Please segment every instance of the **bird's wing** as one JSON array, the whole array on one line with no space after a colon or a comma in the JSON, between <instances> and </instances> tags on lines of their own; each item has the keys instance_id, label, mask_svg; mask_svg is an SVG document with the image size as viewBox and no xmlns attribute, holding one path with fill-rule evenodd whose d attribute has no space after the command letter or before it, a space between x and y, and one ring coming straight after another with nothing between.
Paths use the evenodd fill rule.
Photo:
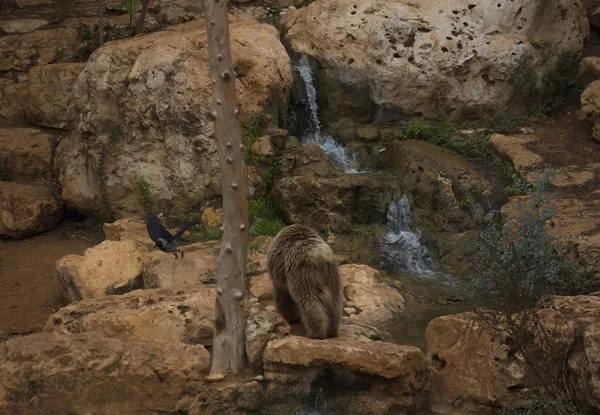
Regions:
<instances>
[{"instance_id":1,"label":"bird's wing","mask_svg":"<svg viewBox=\"0 0 600 415\"><path fill-rule=\"evenodd\" d=\"M156 243L159 239L163 239L166 241L170 240L174 236L165 228L157 217L153 215L149 215L147 218L147 222L146 224L148 233L151 239Z\"/></svg>"},{"instance_id":2,"label":"bird's wing","mask_svg":"<svg viewBox=\"0 0 600 415\"><path fill-rule=\"evenodd\" d=\"M168 242L170 243L170 242L179 240L187 229L191 226L191 223L188 222L173 236L170 238Z\"/></svg>"}]
</instances>

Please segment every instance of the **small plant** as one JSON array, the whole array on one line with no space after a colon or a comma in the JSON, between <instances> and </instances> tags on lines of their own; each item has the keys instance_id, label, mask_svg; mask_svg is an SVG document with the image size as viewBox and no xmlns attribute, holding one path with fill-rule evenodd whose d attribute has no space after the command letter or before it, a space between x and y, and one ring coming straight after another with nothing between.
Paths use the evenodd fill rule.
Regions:
<instances>
[{"instance_id":1,"label":"small plant","mask_svg":"<svg viewBox=\"0 0 600 415\"><path fill-rule=\"evenodd\" d=\"M136 184L136 186L138 193L138 197L141 204L148 210L152 208L153 200L151 192L150 185L144 178L140 178Z\"/></svg>"},{"instance_id":2,"label":"small plant","mask_svg":"<svg viewBox=\"0 0 600 415\"><path fill-rule=\"evenodd\" d=\"M503 190L508 197L513 196L521 195L525 195L531 192L534 188L533 184L527 181L521 179L521 178L514 168L513 164L511 162L505 161L503 165L503 173L506 178L510 181L510 184Z\"/></svg>"},{"instance_id":3,"label":"small plant","mask_svg":"<svg viewBox=\"0 0 600 415\"><path fill-rule=\"evenodd\" d=\"M251 256L255 254L262 248L264 244L264 240L262 239L257 239L250 241L248 245L248 256Z\"/></svg>"},{"instance_id":4,"label":"small plant","mask_svg":"<svg viewBox=\"0 0 600 415\"><path fill-rule=\"evenodd\" d=\"M550 47L551 46L551 42L544 40L532 39L530 42L530 43L535 49L540 50L544 50Z\"/></svg>"},{"instance_id":5,"label":"small plant","mask_svg":"<svg viewBox=\"0 0 600 415\"><path fill-rule=\"evenodd\" d=\"M203 237L207 239L208 240L217 240L221 238L222 232L219 228L210 228L206 229L203 229L202 232Z\"/></svg>"},{"instance_id":6,"label":"small plant","mask_svg":"<svg viewBox=\"0 0 600 415\"><path fill-rule=\"evenodd\" d=\"M89 27L89 26L84 23L81 20L78 25L77 30L79 37L83 43L88 43L92 41L92 32Z\"/></svg>"},{"instance_id":7,"label":"small plant","mask_svg":"<svg viewBox=\"0 0 600 415\"><path fill-rule=\"evenodd\" d=\"M456 127L452 122L445 118L443 118L433 122L428 123L426 122L412 121L402 130L397 133L397 138L402 139L412 139L428 141L430 143L446 147L457 150L457 146L451 139L451 135L456 131Z\"/></svg>"},{"instance_id":8,"label":"small plant","mask_svg":"<svg viewBox=\"0 0 600 415\"><path fill-rule=\"evenodd\" d=\"M215 196L221 196L222 194L222 186L220 182L214 179L210 179L207 185L207 186Z\"/></svg>"},{"instance_id":9,"label":"small plant","mask_svg":"<svg viewBox=\"0 0 600 415\"><path fill-rule=\"evenodd\" d=\"M251 226L249 232L250 236L259 236L263 235L268 236L275 236L279 231L285 227L285 224L281 220L277 219L271 219L257 218Z\"/></svg>"},{"instance_id":10,"label":"small plant","mask_svg":"<svg viewBox=\"0 0 600 415\"><path fill-rule=\"evenodd\" d=\"M130 18L130 26L133 27L133 25L134 15L140 11L140 4L139 0L122 0L122 4Z\"/></svg>"}]
</instances>

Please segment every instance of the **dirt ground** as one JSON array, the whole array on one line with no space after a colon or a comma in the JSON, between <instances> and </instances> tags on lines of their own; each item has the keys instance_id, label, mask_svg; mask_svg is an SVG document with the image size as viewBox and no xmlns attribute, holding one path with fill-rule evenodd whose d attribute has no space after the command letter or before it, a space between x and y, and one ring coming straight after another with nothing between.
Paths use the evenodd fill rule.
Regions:
<instances>
[{"instance_id":1,"label":"dirt ground","mask_svg":"<svg viewBox=\"0 0 600 415\"><path fill-rule=\"evenodd\" d=\"M52 231L33 237L20 240L0 239L0 317L0 341L14 335L40 330L50 315L65 304L60 292L59 285L54 275L55 264L58 259L69 254L82 254L84 250L98 243L99 236L97 231L69 221L65 221Z\"/></svg>"}]
</instances>

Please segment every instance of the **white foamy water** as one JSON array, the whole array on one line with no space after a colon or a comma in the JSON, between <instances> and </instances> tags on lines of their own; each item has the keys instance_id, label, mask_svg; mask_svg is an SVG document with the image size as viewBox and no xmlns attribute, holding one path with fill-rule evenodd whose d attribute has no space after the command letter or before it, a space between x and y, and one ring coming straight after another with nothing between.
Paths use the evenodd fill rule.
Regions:
<instances>
[{"instance_id":1,"label":"white foamy water","mask_svg":"<svg viewBox=\"0 0 600 415\"><path fill-rule=\"evenodd\" d=\"M304 54L294 68L298 72L304 83L307 95L307 104L309 111L309 130L301 137L303 144L314 143L320 146L326 155L330 157L333 163L340 168L347 174L352 174L363 173L357 170L357 163L354 157L350 154L349 150L330 136L322 134L321 128L321 124L318 117L318 107L316 90L314 86L312 70L307 57Z\"/></svg>"},{"instance_id":2,"label":"white foamy water","mask_svg":"<svg viewBox=\"0 0 600 415\"><path fill-rule=\"evenodd\" d=\"M413 224L410 212L410 207L408 199L404 194L398 194L391 202L387 212L388 227L386 235L380 249L381 261L381 267L393 272L409 272L418 274L421 276L432 277L436 274L431 270L431 258L427 249L420 244L420 232L413 230Z\"/></svg>"}]
</instances>

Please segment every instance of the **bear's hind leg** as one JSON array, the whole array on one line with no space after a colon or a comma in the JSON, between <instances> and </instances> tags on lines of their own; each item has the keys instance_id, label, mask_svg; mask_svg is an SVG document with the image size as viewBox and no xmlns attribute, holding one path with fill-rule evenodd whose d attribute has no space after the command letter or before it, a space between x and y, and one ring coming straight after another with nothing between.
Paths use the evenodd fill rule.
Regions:
<instances>
[{"instance_id":1,"label":"bear's hind leg","mask_svg":"<svg viewBox=\"0 0 600 415\"><path fill-rule=\"evenodd\" d=\"M299 304L300 312L303 324L307 331L308 338L323 339L327 338L329 322L329 318L320 301L314 300L308 300Z\"/></svg>"},{"instance_id":2,"label":"bear's hind leg","mask_svg":"<svg viewBox=\"0 0 600 415\"><path fill-rule=\"evenodd\" d=\"M301 317L296 303L293 299L289 293L285 288L274 286L274 299L276 308L282 317L291 324L300 321Z\"/></svg>"}]
</instances>

